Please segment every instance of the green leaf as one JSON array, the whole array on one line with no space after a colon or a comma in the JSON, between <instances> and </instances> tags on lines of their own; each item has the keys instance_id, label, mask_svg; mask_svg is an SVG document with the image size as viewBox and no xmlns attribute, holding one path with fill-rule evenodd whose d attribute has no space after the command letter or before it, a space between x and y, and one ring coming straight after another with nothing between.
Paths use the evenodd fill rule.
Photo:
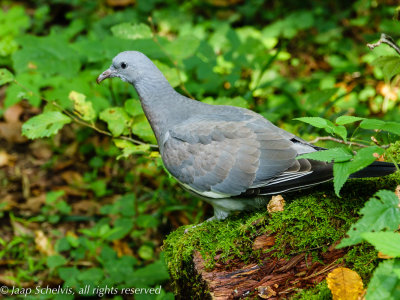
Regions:
<instances>
[{"instance_id":1,"label":"green leaf","mask_svg":"<svg viewBox=\"0 0 400 300\"><path fill-rule=\"evenodd\" d=\"M360 149L354 157L354 158L349 164L349 169L350 173L354 173L366 167L375 161L379 156L383 154L384 151L385 150L377 146L371 146L364 148Z\"/></svg>"},{"instance_id":2,"label":"green leaf","mask_svg":"<svg viewBox=\"0 0 400 300\"><path fill-rule=\"evenodd\" d=\"M339 125L344 125L349 124L362 120L364 120L364 118L352 116L348 116L344 115L345 116L341 116L336 119L335 123Z\"/></svg>"},{"instance_id":3,"label":"green leaf","mask_svg":"<svg viewBox=\"0 0 400 300\"><path fill-rule=\"evenodd\" d=\"M151 264L146 265L146 266L135 271L132 280L134 280L135 281L130 284L137 283L134 285L144 284L147 286L151 286L157 283L158 282L163 281L169 279L169 274L166 267L164 262L161 259Z\"/></svg>"},{"instance_id":4,"label":"green leaf","mask_svg":"<svg viewBox=\"0 0 400 300\"><path fill-rule=\"evenodd\" d=\"M8 70L4 68L0 68L0 86L1 86L8 83L13 81L14 79L14 77L12 73Z\"/></svg>"},{"instance_id":5,"label":"green leaf","mask_svg":"<svg viewBox=\"0 0 400 300\"><path fill-rule=\"evenodd\" d=\"M394 122L386 122L381 120L373 119L365 119L360 123L360 127L364 129L381 130L387 131L393 133L397 135L400 135L400 123Z\"/></svg>"},{"instance_id":6,"label":"green leaf","mask_svg":"<svg viewBox=\"0 0 400 300\"><path fill-rule=\"evenodd\" d=\"M44 77L49 78L54 75L57 74L67 78L74 78L80 70L81 65L80 56L70 45L66 40L57 35L53 35L42 37L37 37L30 35L25 35L18 40L23 47L12 55L14 68L17 74L25 72L38 72Z\"/></svg>"},{"instance_id":7,"label":"green leaf","mask_svg":"<svg viewBox=\"0 0 400 300\"><path fill-rule=\"evenodd\" d=\"M329 89L315 90L309 93L306 99L305 103L305 107L307 110L311 110L317 108L315 107L320 107L336 94L339 89L337 88L331 88Z\"/></svg>"},{"instance_id":8,"label":"green leaf","mask_svg":"<svg viewBox=\"0 0 400 300\"><path fill-rule=\"evenodd\" d=\"M375 197L371 198L360 211L362 218L358 220L355 224L353 224L347 233L348 237L344 238L338 246L340 248L350 246L359 243L363 240L362 234L366 232L379 231L384 229L391 230L397 230L400 223L400 214L399 199L393 191L381 190L375 194Z\"/></svg>"},{"instance_id":9,"label":"green leaf","mask_svg":"<svg viewBox=\"0 0 400 300\"><path fill-rule=\"evenodd\" d=\"M242 97L238 96L236 97L219 97L215 99L211 98L213 97L208 97L202 100L202 102L213 105L227 105L240 107L247 108L249 107L249 103Z\"/></svg>"},{"instance_id":10,"label":"green leaf","mask_svg":"<svg viewBox=\"0 0 400 300\"><path fill-rule=\"evenodd\" d=\"M138 254L140 258L142 258L144 260L148 260L152 259L154 255L154 251L153 248L147 245L142 245L138 250Z\"/></svg>"},{"instance_id":11,"label":"green leaf","mask_svg":"<svg viewBox=\"0 0 400 300\"><path fill-rule=\"evenodd\" d=\"M140 101L136 99L128 99L130 100L126 100L124 104L124 108L127 113L134 117L137 116L142 115L144 114Z\"/></svg>"},{"instance_id":12,"label":"green leaf","mask_svg":"<svg viewBox=\"0 0 400 300\"><path fill-rule=\"evenodd\" d=\"M55 134L66 124L70 123L72 121L69 117L58 111L49 111L33 117L23 124L22 129L22 134L31 139L41 138L44 137L48 137Z\"/></svg>"},{"instance_id":13,"label":"green leaf","mask_svg":"<svg viewBox=\"0 0 400 300\"><path fill-rule=\"evenodd\" d=\"M360 149L351 161L345 162L340 162L336 161L333 168L334 172L334 183L335 193L339 196L340 190L351 174L361 170L366 167L372 163L376 160L377 156L381 155L384 151L383 149L377 146L373 146L361 149Z\"/></svg>"},{"instance_id":14,"label":"green leaf","mask_svg":"<svg viewBox=\"0 0 400 300\"><path fill-rule=\"evenodd\" d=\"M86 101L86 96L83 94L79 93L75 91L71 91L69 94L69 99L73 101L74 103L74 108L79 114L82 119L86 121L91 121L95 119L96 117L96 113L93 107L92 102Z\"/></svg>"},{"instance_id":15,"label":"green leaf","mask_svg":"<svg viewBox=\"0 0 400 300\"><path fill-rule=\"evenodd\" d=\"M372 64L382 69L383 74L385 78L385 80L389 81L393 76L399 73L400 73L400 57L398 56L382 56L373 61Z\"/></svg>"},{"instance_id":16,"label":"green leaf","mask_svg":"<svg viewBox=\"0 0 400 300\"><path fill-rule=\"evenodd\" d=\"M153 62L157 67L163 74L165 76L172 87L177 87L181 82L181 80L179 76L177 68L175 67L172 68L158 61L154 60Z\"/></svg>"},{"instance_id":17,"label":"green leaf","mask_svg":"<svg viewBox=\"0 0 400 300\"><path fill-rule=\"evenodd\" d=\"M352 153L349 149L341 147L336 147L338 148L333 148L326 150L319 151L307 153L299 156L298 155L297 159L305 158L308 159L312 159L327 162L345 162L350 160L354 157Z\"/></svg>"},{"instance_id":18,"label":"green leaf","mask_svg":"<svg viewBox=\"0 0 400 300\"><path fill-rule=\"evenodd\" d=\"M122 149L123 153L117 157L117 160L123 157L127 158L133 154L140 154L145 153L150 150L150 146L146 144L140 145L136 145L129 141L120 139L114 139L113 141L118 148Z\"/></svg>"},{"instance_id":19,"label":"green leaf","mask_svg":"<svg viewBox=\"0 0 400 300\"><path fill-rule=\"evenodd\" d=\"M400 123L396 122L385 122L387 123L383 126L382 130L398 135L400 135Z\"/></svg>"},{"instance_id":20,"label":"green leaf","mask_svg":"<svg viewBox=\"0 0 400 300\"><path fill-rule=\"evenodd\" d=\"M153 131L148 121L144 115L135 118L135 121L132 126L132 132L136 135L138 136L145 141L152 143L156 143L156 139L154 135Z\"/></svg>"},{"instance_id":21,"label":"green leaf","mask_svg":"<svg viewBox=\"0 0 400 300\"><path fill-rule=\"evenodd\" d=\"M127 130L127 124L129 121L129 117L128 115L123 108L119 107L112 107L104 110L99 114L100 119L106 122L108 126L108 128L111 132L113 136L119 136L123 133L126 128Z\"/></svg>"},{"instance_id":22,"label":"green leaf","mask_svg":"<svg viewBox=\"0 0 400 300\"><path fill-rule=\"evenodd\" d=\"M171 55L174 60L182 60L189 57L193 55L199 46L200 42L195 36L191 35L184 35L186 36L181 36L179 37L175 40L165 46L165 50Z\"/></svg>"},{"instance_id":23,"label":"green leaf","mask_svg":"<svg viewBox=\"0 0 400 300\"><path fill-rule=\"evenodd\" d=\"M138 24L133 24L126 22L128 23L122 23L118 25L111 27L111 30L114 36L124 39L128 39L132 40L150 38L153 36L152 32L150 27L142 23Z\"/></svg>"},{"instance_id":24,"label":"green leaf","mask_svg":"<svg viewBox=\"0 0 400 300\"><path fill-rule=\"evenodd\" d=\"M337 196L340 197L340 191L343 186L347 180L349 178L350 174L348 166L349 162L335 162L333 167L334 181L334 189Z\"/></svg>"},{"instance_id":25,"label":"green leaf","mask_svg":"<svg viewBox=\"0 0 400 300\"><path fill-rule=\"evenodd\" d=\"M318 128L326 128L335 126L333 124L333 123L326 119L318 117L303 117L299 118L295 118L294 120L296 120L304 122Z\"/></svg>"},{"instance_id":26,"label":"green leaf","mask_svg":"<svg viewBox=\"0 0 400 300\"><path fill-rule=\"evenodd\" d=\"M347 131L345 127L343 126L335 126L333 129L334 133L340 137L345 141L347 141Z\"/></svg>"},{"instance_id":27,"label":"green leaf","mask_svg":"<svg viewBox=\"0 0 400 300\"><path fill-rule=\"evenodd\" d=\"M381 262L375 270L371 279L368 285L366 296L366 300L375 300L380 299L391 300L395 300L400 299L400 278L396 274L398 273L396 271L400 269L400 260L388 260Z\"/></svg>"},{"instance_id":28,"label":"green leaf","mask_svg":"<svg viewBox=\"0 0 400 300\"><path fill-rule=\"evenodd\" d=\"M47 259L46 263L49 268L56 268L60 266L65 265L67 261L63 256L59 255L51 255L53 256L48 256Z\"/></svg>"},{"instance_id":29,"label":"green leaf","mask_svg":"<svg viewBox=\"0 0 400 300\"><path fill-rule=\"evenodd\" d=\"M400 257L400 234L393 232L366 232L361 235L364 239L370 243L379 251L389 256L396 257Z\"/></svg>"},{"instance_id":30,"label":"green leaf","mask_svg":"<svg viewBox=\"0 0 400 300\"><path fill-rule=\"evenodd\" d=\"M365 119L360 123L360 127L364 129L370 129L374 130L376 129L380 129L384 126L386 122L381 120L373 119Z\"/></svg>"}]
</instances>

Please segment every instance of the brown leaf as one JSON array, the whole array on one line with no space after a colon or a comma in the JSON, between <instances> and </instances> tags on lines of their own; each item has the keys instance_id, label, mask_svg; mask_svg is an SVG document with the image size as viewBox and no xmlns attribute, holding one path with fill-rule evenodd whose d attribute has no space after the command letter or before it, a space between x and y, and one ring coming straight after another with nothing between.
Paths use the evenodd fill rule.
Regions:
<instances>
[{"instance_id":1,"label":"brown leaf","mask_svg":"<svg viewBox=\"0 0 400 300\"><path fill-rule=\"evenodd\" d=\"M36 230L35 233L35 241L36 247L39 252L48 256L54 255L56 253L55 252L51 243L44 233L44 232L40 230Z\"/></svg>"},{"instance_id":2,"label":"brown leaf","mask_svg":"<svg viewBox=\"0 0 400 300\"><path fill-rule=\"evenodd\" d=\"M4 122L0 122L0 138L4 138L7 142L16 143L22 143L26 142L27 139L23 136L21 135L21 131L22 125L20 122L8 123Z\"/></svg>"},{"instance_id":3,"label":"brown leaf","mask_svg":"<svg viewBox=\"0 0 400 300\"><path fill-rule=\"evenodd\" d=\"M285 202L284 198L280 195L276 195L278 196L272 196L272 197L267 206L267 209L269 213L278 212L278 211L282 211L284 210Z\"/></svg>"},{"instance_id":4,"label":"brown leaf","mask_svg":"<svg viewBox=\"0 0 400 300\"><path fill-rule=\"evenodd\" d=\"M260 286L258 287L257 288L258 292L258 296L263 299L268 299L277 295L276 291L273 290L271 286Z\"/></svg>"},{"instance_id":5,"label":"brown leaf","mask_svg":"<svg viewBox=\"0 0 400 300\"><path fill-rule=\"evenodd\" d=\"M53 152L50 147L48 143L42 140L36 140L32 142L31 142L29 146L30 149L32 154L37 158L39 159L46 160L50 159L53 154Z\"/></svg>"},{"instance_id":6,"label":"brown leaf","mask_svg":"<svg viewBox=\"0 0 400 300\"><path fill-rule=\"evenodd\" d=\"M14 156L10 155L5 151L4 150L0 150L0 167L7 166L13 166L16 158Z\"/></svg>"},{"instance_id":7,"label":"brown leaf","mask_svg":"<svg viewBox=\"0 0 400 300\"><path fill-rule=\"evenodd\" d=\"M342 267L339 267L334 270L328 274L327 279L328 288L331 290L333 296L333 300L357 300L363 295L364 291L363 283L361 277L354 271L350 269Z\"/></svg>"},{"instance_id":8,"label":"brown leaf","mask_svg":"<svg viewBox=\"0 0 400 300\"><path fill-rule=\"evenodd\" d=\"M16 104L6 109L3 116L5 121L8 123L15 123L19 122L20 117L23 111L23 109L21 105L20 104Z\"/></svg>"},{"instance_id":9,"label":"brown leaf","mask_svg":"<svg viewBox=\"0 0 400 300\"><path fill-rule=\"evenodd\" d=\"M275 239L273 236L269 236L266 234L259 236L254 240L252 248L253 250L264 249L268 248L274 245L275 243Z\"/></svg>"},{"instance_id":10,"label":"brown leaf","mask_svg":"<svg viewBox=\"0 0 400 300\"><path fill-rule=\"evenodd\" d=\"M26 202L26 203L20 205L20 208L23 209L28 209L33 212L39 212L41 207L45 202L46 197L45 194L46 193L44 193L34 197L29 197Z\"/></svg>"},{"instance_id":11,"label":"brown leaf","mask_svg":"<svg viewBox=\"0 0 400 300\"><path fill-rule=\"evenodd\" d=\"M125 255L133 256L133 254L132 250L128 244L127 242L119 240L114 240L113 243L113 248L117 253L118 257Z\"/></svg>"},{"instance_id":12,"label":"brown leaf","mask_svg":"<svg viewBox=\"0 0 400 300\"><path fill-rule=\"evenodd\" d=\"M77 185L82 183L83 182L82 175L75 171L70 170L63 172L61 175L62 178L67 184L72 185Z\"/></svg>"}]
</instances>

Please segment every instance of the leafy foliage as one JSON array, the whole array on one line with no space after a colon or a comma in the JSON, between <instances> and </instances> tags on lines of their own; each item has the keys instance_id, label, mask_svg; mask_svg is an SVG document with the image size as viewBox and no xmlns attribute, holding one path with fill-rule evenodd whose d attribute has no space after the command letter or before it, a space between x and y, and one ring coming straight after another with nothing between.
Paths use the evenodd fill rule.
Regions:
<instances>
[{"instance_id":1,"label":"leafy foliage","mask_svg":"<svg viewBox=\"0 0 400 300\"><path fill-rule=\"evenodd\" d=\"M48 137L55 134L66 124L70 123L71 119L67 116L58 111L48 111L36 116L32 118L24 124L22 129L22 133L29 138L33 139L45 137Z\"/></svg>"},{"instance_id":2,"label":"leafy foliage","mask_svg":"<svg viewBox=\"0 0 400 300\"><path fill-rule=\"evenodd\" d=\"M11 268L16 283L34 282L51 268L49 277L60 277L65 286L103 285L112 284L127 286L163 283L168 277L156 242L163 238L157 232L165 232L182 224L198 222L204 216L197 200L177 191L174 181L164 174L161 159L153 147L155 137L144 115L136 92L128 84L115 80L97 86L94 79L110 65L111 60L119 51L136 50L146 53L155 63L179 92L211 104L240 106L253 109L280 126L307 139L326 133L350 141L369 140L372 133L383 146L394 141L399 133L398 124L390 121L400 119L396 86L389 81L397 79L398 61L392 55L391 49L380 47L370 53L360 41L375 39L371 32L398 33L398 23L392 19L394 8L360 0L350 4L344 1L321 3L310 1L295 3L252 1L235 2L221 1L198 2L154 1L136 1L135 6L113 8L114 1L49 0L29 3L29 8L7 1L0 11L0 84L5 86L4 111L0 108L0 117L6 109L29 104L44 111L41 115L31 117L38 112L24 114L19 120L27 121L22 128L24 135L32 139L51 136L73 121L106 135L103 141L86 128L69 126L53 139L47 139L52 154L40 168L50 173L45 183L62 171L55 170L80 157L87 169L77 169L83 174L63 176L65 194L45 190L46 197L36 213L26 221L26 216L7 204L0 204L0 216L14 225L38 223L44 228L51 228L47 234L55 244L54 255L37 253L34 240L29 234L1 238L0 258L25 263ZM334 181L337 194L347 176L372 159L371 153L381 153L375 147L356 156L346 148L334 148L321 154L321 160L334 160L342 182ZM77 200L103 204L99 211L93 209L82 216L75 206ZM315 129L290 120L299 116L317 118L320 125ZM27 197L29 182L18 180L25 183L18 201L40 202L34 197ZM13 186L13 177L1 177L2 184ZM161 298L171 298L171 293L162 292ZM130 159L116 162L114 157ZM327 239L332 238L332 231L327 231ZM124 252L127 248L133 249L134 253ZM72 223L77 228L66 230ZM375 61L375 69L367 66ZM76 141L66 139L76 135Z\"/></svg>"},{"instance_id":3,"label":"leafy foliage","mask_svg":"<svg viewBox=\"0 0 400 300\"><path fill-rule=\"evenodd\" d=\"M400 234L393 232L399 230L400 218L400 199L395 193L385 190L381 190L372 198L367 202L360 212L362 216L355 224L353 224L347 233L348 237L342 240L338 247L345 247L359 243L364 240L370 242L377 250L390 257L394 258L387 261L381 262L375 271L367 290L366 299L379 299L383 298L392 299L396 299L400 294L398 293L400 286L400 278L398 275L400 268Z\"/></svg>"},{"instance_id":4,"label":"leafy foliage","mask_svg":"<svg viewBox=\"0 0 400 300\"><path fill-rule=\"evenodd\" d=\"M371 146L360 149L355 155L350 148L332 148L328 150L304 154L298 157L318 160L326 162L334 162L334 186L336 194L339 195L341 189L351 174L358 172L372 163L384 153L384 149L377 146ZM351 116L341 116L336 119L335 123L320 117L310 117L298 118L295 119L307 123L315 127L325 129L326 132L337 135L345 142L347 142L347 130L343 125L351 124L360 121L359 127L365 129L383 130L400 136L400 123L392 122L387 122L380 120L369 119Z\"/></svg>"}]
</instances>

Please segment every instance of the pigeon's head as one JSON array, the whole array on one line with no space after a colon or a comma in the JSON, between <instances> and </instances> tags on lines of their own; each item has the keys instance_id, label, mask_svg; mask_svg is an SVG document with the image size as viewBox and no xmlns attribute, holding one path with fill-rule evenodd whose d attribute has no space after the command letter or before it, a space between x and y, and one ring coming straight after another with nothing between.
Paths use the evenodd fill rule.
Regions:
<instances>
[{"instance_id":1,"label":"pigeon's head","mask_svg":"<svg viewBox=\"0 0 400 300\"><path fill-rule=\"evenodd\" d=\"M99 83L105 79L114 77L118 77L122 80L133 84L145 75L146 72L152 71L154 65L149 58L146 57L143 53L136 51L124 51L115 56L110 67L97 77L97 83Z\"/></svg>"}]
</instances>

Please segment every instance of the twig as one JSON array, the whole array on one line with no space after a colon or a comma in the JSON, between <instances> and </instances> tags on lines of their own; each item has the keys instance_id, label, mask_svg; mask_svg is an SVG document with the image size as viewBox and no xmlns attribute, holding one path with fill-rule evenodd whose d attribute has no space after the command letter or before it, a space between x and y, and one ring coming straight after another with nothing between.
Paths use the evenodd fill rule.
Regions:
<instances>
[{"instance_id":1,"label":"twig","mask_svg":"<svg viewBox=\"0 0 400 300\"><path fill-rule=\"evenodd\" d=\"M39 95L32 91L27 88L16 80L14 78L14 83L15 83L19 86L24 89L28 92L34 95L36 95L42 100L48 103L50 103L59 109L67 115L75 122L83 126L88 127L104 135L112 137L112 134L106 131L100 129L95 126L94 124L88 123L75 116L73 113L65 109L57 103L58 102L48 100L40 95ZM135 144L144 145L148 145L152 148L158 148L158 145L150 144L134 139L130 137L122 136L121 136L117 138L130 141Z\"/></svg>"},{"instance_id":2,"label":"twig","mask_svg":"<svg viewBox=\"0 0 400 300\"><path fill-rule=\"evenodd\" d=\"M175 67L177 71L180 84L180 88L192 99L195 99L192 95L186 88L182 80L180 67L179 66L177 62L173 60L173 59L168 53L165 49L160 43L157 38L157 32L155 28L154 24L151 17L148 18L153 35L152 36L153 41L157 44L167 57L170 61Z\"/></svg>"},{"instance_id":3,"label":"twig","mask_svg":"<svg viewBox=\"0 0 400 300\"><path fill-rule=\"evenodd\" d=\"M367 46L368 46L370 50L372 50L376 47L384 43L388 45L393 49L400 55L400 46L397 45L397 44L392 37L383 33L382 32L380 39L375 43L368 43Z\"/></svg>"},{"instance_id":4,"label":"twig","mask_svg":"<svg viewBox=\"0 0 400 300\"><path fill-rule=\"evenodd\" d=\"M311 141L309 141L309 143L314 144L318 142L319 141L325 141L327 140L336 142L342 144L350 145L354 145L362 148L367 147L369 146L367 145L355 142L350 142L352 141L346 142L346 141L335 138L333 137L327 136L325 137L318 137Z\"/></svg>"}]
</instances>

